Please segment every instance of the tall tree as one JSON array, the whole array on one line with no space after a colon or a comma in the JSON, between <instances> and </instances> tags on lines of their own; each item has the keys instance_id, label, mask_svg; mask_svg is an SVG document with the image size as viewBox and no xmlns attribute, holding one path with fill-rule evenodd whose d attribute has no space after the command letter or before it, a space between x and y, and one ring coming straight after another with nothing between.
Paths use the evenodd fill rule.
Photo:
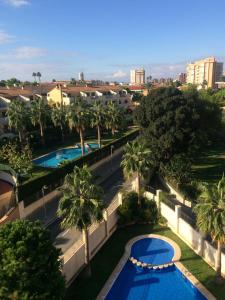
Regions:
<instances>
[{"instance_id":1,"label":"tall tree","mask_svg":"<svg viewBox=\"0 0 225 300\"><path fill-rule=\"evenodd\" d=\"M92 127L96 127L97 131L98 141L99 148L101 148L101 129L104 125L105 121L105 110L102 104L98 101L98 102L96 101L93 106L92 109L92 114L91 123Z\"/></svg>"},{"instance_id":2,"label":"tall tree","mask_svg":"<svg viewBox=\"0 0 225 300\"><path fill-rule=\"evenodd\" d=\"M197 215L197 225L200 230L205 233L211 235L212 239L217 242L216 268L217 278L220 282L221 278L221 247L225 242L225 197L225 180L224 175L221 180L216 184L211 185L206 183L203 188L203 191L199 199L197 204L194 208L194 211Z\"/></svg>"},{"instance_id":3,"label":"tall tree","mask_svg":"<svg viewBox=\"0 0 225 300\"><path fill-rule=\"evenodd\" d=\"M40 98L36 100L35 100L31 103L30 112L31 121L34 126L39 125L41 138L42 144L45 145L45 138L44 129L46 125L46 121L49 114L49 108L46 104L44 100L45 99Z\"/></svg>"},{"instance_id":4,"label":"tall tree","mask_svg":"<svg viewBox=\"0 0 225 300\"><path fill-rule=\"evenodd\" d=\"M91 273L91 270L89 252L89 247L88 228L92 223L96 221L98 222L102 220L102 214L103 206L101 198L102 196L102 192L101 188L93 184L92 180L92 176L90 171L86 165L81 168L75 166L73 173L67 174L63 185L61 189L63 193L63 195L59 202L58 215L63 218L62 225L63 228L72 228L74 227L84 233L85 245L85 262L87 266L87 273L90 277Z\"/></svg>"},{"instance_id":5,"label":"tall tree","mask_svg":"<svg viewBox=\"0 0 225 300\"><path fill-rule=\"evenodd\" d=\"M122 112L118 105L112 102L111 102L107 105L107 109L106 114L107 112L106 119L106 125L107 129L111 129L113 137L115 135L115 131L120 127L122 118Z\"/></svg>"},{"instance_id":6,"label":"tall tree","mask_svg":"<svg viewBox=\"0 0 225 300\"><path fill-rule=\"evenodd\" d=\"M22 142L23 136L26 128L27 118L28 120L27 108L25 102L17 100L13 100L10 104L7 113L9 125L10 128L14 128L17 132L18 130L20 142Z\"/></svg>"},{"instance_id":7,"label":"tall tree","mask_svg":"<svg viewBox=\"0 0 225 300\"><path fill-rule=\"evenodd\" d=\"M63 143L64 141L64 129L66 122L66 114L64 105L58 105L54 107L53 108L51 114L51 118L54 125L54 126L58 127L56 126L60 127L62 138Z\"/></svg>"},{"instance_id":8,"label":"tall tree","mask_svg":"<svg viewBox=\"0 0 225 300\"><path fill-rule=\"evenodd\" d=\"M127 144L124 148L124 153L121 165L124 171L125 176L129 178L129 177L135 173L137 174L137 183L138 197L138 201L139 205L141 205L140 201L141 197L141 180L144 176L144 175L148 173L151 166L151 160L150 156L151 152L140 140L135 140L135 141L128 143Z\"/></svg>"},{"instance_id":9,"label":"tall tree","mask_svg":"<svg viewBox=\"0 0 225 300\"><path fill-rule=\"evenodd\" d=\"M85 152L84 139L84 135L86 127L89 125L89 113L87 107L87 105L83 102L79 101L75 103L68 107L68 111L67 112L66 117L69 123L69 127L72 129L73 128L75 128L79 134L80 138L81 147L82 151L82 156L84 156Z\"/></svg>"},{"instance_id":10,"label":"tall tree","mask_svg":"<svg viewBox=\"0 0 225 300\"><path fill-rule=\"evenodd\" d=\"M24 220L17 220L19 221L10 222L0 227L0 299L4 300L11 299L27 299L38 300L43 299L62 300L65 293L65 282L61 272L60 250L56 249L51 238L50 232L44 229L38 221L34 223Z\"/></svg>"},{"instance_id":11,"label":"tall tree","mask_svg":"<svg viewBox=\"0 0 225 300\"><path fill-rule=\"evenodd\" d=\"M34 76L34 82L36 82L37 73L33 72L32 75L33 78Z\"/></svg>"},{"instance_id":12,"label":"tall tree","mask_svg":"<svg viewBox=\"0 0 225 300\"><path fill-rule=\"evenodd\" d=\"M200 100L197 90L191 88L187 91L183 92L173 87L168 87L151 90L148 96L143 98L135 113L135 118L137 122L142 128L146 140L151 150L154 163L158 168L163 163L167 163L175 154L186 153L194 150L196 151L208 142L210 136L212 131L209 127L214 128L218 128L218 121L220 124L220 112L211 104ZM212 124L204 120L206 119L215 119L219 120Z\"/></svg>"},{"instance_id":13,"label":"tall tree","mask_svg":"<svg viewBox=\"0 0 225 300\"><path fill-rule=\"evenodd\" d=\"M41 76L42 76L40 72L37 72L36 76L37 76L39 80L39 84L41 80Z\"/></svg>"}]
</instances>

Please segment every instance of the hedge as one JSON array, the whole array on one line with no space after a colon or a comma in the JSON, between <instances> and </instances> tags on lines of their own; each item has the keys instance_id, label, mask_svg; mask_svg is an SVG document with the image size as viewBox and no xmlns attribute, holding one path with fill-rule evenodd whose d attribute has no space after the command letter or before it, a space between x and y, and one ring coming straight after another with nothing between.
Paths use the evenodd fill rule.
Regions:
<instances>
[{"instance_id":1,"label":"hedge","mask_svg":"<svg viewBox=\"0 0 225 300\"><path fill-rule=\"evenodd\" d=\"M25 206L29 205L41 196L41 190L44 185L50 186L53 185L53 188L49 187L49 192L54 189L61 185L66 174L72 172L75 166L81 166L85 164L90 166L104 158L110 155L111 151L111 146L113 146L115 150L119 148L123 145L137 137L139 134L139 128L130 133L124 134L126 135L109 143L101 148L89 153L84 156L70 161L57 168L53 169L48 168L49 173L42 176L21 184L18 188L18 201L24 201Z\"/></svg>"}]
</instances>

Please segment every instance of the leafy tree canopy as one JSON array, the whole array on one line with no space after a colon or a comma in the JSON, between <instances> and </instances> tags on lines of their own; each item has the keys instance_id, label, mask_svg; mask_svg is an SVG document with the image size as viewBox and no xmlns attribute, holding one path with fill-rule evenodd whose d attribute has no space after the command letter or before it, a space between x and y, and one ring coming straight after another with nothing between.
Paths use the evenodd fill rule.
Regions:
<instances>
[{"instance_id":1,"label":"leafy tree canopy","mask_svg":"<svg viewBox=\"0 0 225 300\"><path fill-rule=\"evenodd\" d=\"M63 299L65 288L65 282L60 270L61 264L59 259L60 251L53 246L50 233L41 227L39 222L32 223L32 222L18 220L20 221L11 222L4 225L0 228L0 299L4 300L9 299L38 300L47 300L45 299L58 300Z\"/></svg>"},{"instance_id":2,"label":"leafy tree canopy","mask_svg":"<svg viewBox=\"0 0 225 300\"><path fill-rule=\"evenodd\" d=\"M18 176L26 174L30 172L32 168L32 153L30 148L29 145L22 146L14 143L9 143L5 145L0 149L0 161L9 165L18 175Z\"/></svg>"},{"instance_id":3,"label":"leafy tree canopy","mask_svg":"<svg viewBox=\"0 0 225 300\"><path fill-rule=\"evenodd\" d=\"M187 153L191 150L195 150L206 143L218 130L221 124L221 112L219 108L216 104L200 98L197 89L191 88L183 92L173 87L153 89L148 96L143 98L143 99L135 114L136 121L143 129L145 138L152 152L152 159L156 166L167 162L176 154L183 153Z\"/></svg>"}]
</instances>

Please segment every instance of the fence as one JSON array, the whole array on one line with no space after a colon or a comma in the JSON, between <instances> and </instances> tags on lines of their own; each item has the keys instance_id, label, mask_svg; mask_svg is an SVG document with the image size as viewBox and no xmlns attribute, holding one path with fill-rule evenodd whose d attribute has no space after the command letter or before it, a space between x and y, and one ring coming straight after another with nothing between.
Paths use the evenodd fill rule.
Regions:
<instances>
[{"instance_id":1,"label":"fence","mask_svg":"<svg viewBox=\"0 0 225 300\"><path fill-rule=\"evenodd\" d=\"M91 259L101 247L109 238L113 233L116 230L118 218L117 213L117 209L121 203L122 195L121 193L118 193L112 202L109 206L104 213L104 220L100 223L91 225L88 231L89 243L89 254ZM78 275L81 270L85 265L85 248L83 238L76 242L64 253L63 257L63 274L65 275L67 283L69 283Z\"/></svg>"},{"instance_id":2,"label":"fence","mask_svg":"<svg viewBox=\"0 0 225 300\"><path fill-rule=\"evenodd\" d=\"M158 190L155 198L161 212L162 216L166 218L168 222L169 227L179 236L198 254L210 265L215 269L216 261L216 249L208 239L195 228L195 220L186 214L182 211L182 207L179 205L175 205L175 210L171 209L168 204L168 202L160 199L161 191ZM225 275L225 254L222 252L221 263L221 270L223 275Z\"/></svg>"},{"instance_id":3,"label":"fence","mask_svg":"<svg viewBox=\"0 0 225 300\"><path fill-rule=\"evenodd\" d=\"M162 216L166 218L171 229L178 235L197 253L211 266L215 268L216 260L216 250L210 242L190 224L191 222L185 212L182 212L180 204L173 206L171 200L167 201L159 199L161 191L157 190L156 195L148 191L144 195L149 199L155 199L160 209ZM122 203L122 194L119 192L115 197L104 213L104 219L100 224L94 223L89 229L88 235L89 239L89 253L91 259L110 237L116 229L118 220L117 209ZM63 262L63 274L65 275L68 285L74 279L85 266L85 247L83 238L75 242L62 256ZM222 254L222 274L225 275L225 254ZM135 177L132 181L130 185L135 191L137 187L137 181ZM167 204L170 203L170 206Z\"/></svg>"}]
</instances>

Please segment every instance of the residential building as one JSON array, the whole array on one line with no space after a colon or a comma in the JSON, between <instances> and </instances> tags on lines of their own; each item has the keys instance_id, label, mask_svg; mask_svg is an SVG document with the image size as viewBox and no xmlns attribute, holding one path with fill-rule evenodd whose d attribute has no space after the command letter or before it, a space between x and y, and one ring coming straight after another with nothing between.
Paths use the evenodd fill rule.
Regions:
<instances>
[{"instance_id":1,"label":"residential building","mask_svg":"<svg viewBox=\"0 0 225 300\"><path fill-rule=\"evenodd\" d=\"M142 67L142 69L135 69L130 71L130 84L133 85L138 85L145 84L145 71Z\"/></svg>"},{"instance_id":2,"label":"residential building","mask_svg":"<svg viewBox=\"0 0 225 300\"><path fill-rule=\"evenodd\" d=\"M200 87L204 84L206 84L208 88L215 88L216 86L215 82L220 81L221 81L222 77L223 69L223 63L219 62L216 61L215 57L210 57L195 62L187 65L187 83L195 84L196 85Z\"/></svg>"},{"instance_id":3,"label":"residential building","mask_svg":"<svg viewBox=\"0 0 225 300\"><path fill-rule=\"evenodd\" d=\"M47 95L48 91L52 89L55 85L53 84L42 84L38 86L15 87L0 87L0 133L4 132L8 129L8 125L7 112L9 106L12 101L17 100L23 101L29 105L33 100L38 99L43 99L47 102Z\"/></svg>"},{"instance_id":4,"label":"residential building","mask_svg":"<svg viewBox=\"0 0 225 300\"><path fill-rule=\"evenodd\" d=\"M82 72L81 71L78 75L79 82L80 81L84 81L84 73Z\"/></svg>"},{"instance_id":5,"label":"residential building","mask_svg":"<svg viewBox=\"0 0 225 300\"><path fill-rule=\"evenodd\" d=\"M186 83L187 74L185 73L179 73L176 79L178 79L176 80L182 83L182 84Z\"/></svg>"},{"instance_id":6,"label":"residential building","mask_svg":"<svg viewBox=\"0 0 225 300\"><path fill-rule=\"evenodd\" d=\"M54 88L48 92L47 97L48 103L51 105L58 103L60 104L69 105L73 103L78 99L84 100L91 105L94 101L100 101L103 105L107 105L111 101L125 108L132 108L132 102L131 95L123 88L119 86L112 86L108 85L102 86L65 86L58 85Z\"/></svg>"}]
</instances>

